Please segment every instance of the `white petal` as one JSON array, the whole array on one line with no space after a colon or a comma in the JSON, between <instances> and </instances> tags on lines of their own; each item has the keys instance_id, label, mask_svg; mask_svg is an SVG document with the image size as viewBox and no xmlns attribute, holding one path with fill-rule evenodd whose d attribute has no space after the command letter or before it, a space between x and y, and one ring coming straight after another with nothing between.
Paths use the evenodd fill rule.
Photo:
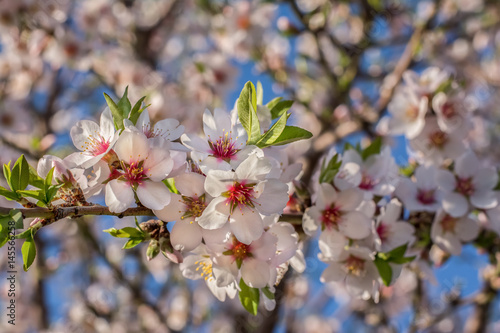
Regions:
<instances>
[{"instance_id":1,"label":"white petal","mask_svg":"<svg viewBox=\"0 0 500 333\"><path fill-rule=\"evenodd\" d=\"M228 209L226 205L226 199L222 197L219 197L212 200L205 209L202 215L198 219L198 223L202 228L211 230L220 228L225 225L228 220Z\"/></svg>"},{"instance_id":2,"label":"white petal","mask_svg":"<svg viewBox=\"0 0 500 333\"><path fill-rule=\"evenodd\" d=\"M256 154L252 154L238 166L235 171L238 179L242 179L255 180L264 179L271 170L272 166L271 162L266 158L259 158Z\"/></svg>"},{"instance_id":3,"label":"white petal","mask_svg":"<svg viewBox=\"0 0 500 333\"><path fill-rule=\"evenodd\" d=\"M362 177L360 170L361 170L360 166L355 163L350 162L343 165L337 174L334 179L334 183L337 188L342 191L343 190L357 187L361 183Z\"/></svg>"},{"instance_id":4,"label":"white petal","mask_svg":"<svg viewBox=\"0 0 500 333\"><path fill-rule=\"evenodd\" d=\"M449 192L453 191L456 187L456 179L454 175L450 171L446 170L438 170L437 173L436 179L437 183L444 191Z\"/></svg>"},{"instance_id":5,"label":"white petal","mask_svg":"<svg viewBox=\"0 0 500 333\"><path fill-rule=\"evenodd\" d=\"M186 173L175 177L175 185L176 187L182 195L195 198L199 197L205 193L204 186L205 180L205 176L201 175L197 173Z\"/></svg>"},{"instance_id":6,"label":"white petal","mask_svg":"<svg viewBox=\"0 0 500 333\"><path fill-rule=\"evenodd\" d=\"M461 241L465 242L469 242L473 240L478 236L480 229L479 224L475 221L467 217L465 217L460 219L456 222L455 231L456 234Z\"/></svg>"},{"instance_id":7,"label":"white petal","mask_svg":"<svg viewBox=\"0 0 500 333\"><path fill-rule=\"evenodd\" d=\"M495 169L491 168L483 168L476 174L474 176L472 180L474 188L477 190L490 190L494 188L497 184L498 180L498 174Z\"/></svg>"},{"instance_id":8,"label":"white petal","mask_svg":"<svg viewBox=\"0 0 500 333\"><path fill-rule=\"evenodd\" d=\"M108 106L102 113L100 119L100 133L102 137L108 140L109 140L113 137L115 133L115 129L113 120L111 112Z\"/></svg>"},{"instance_id":9,"label":"white petal","mask_svg":"<svg viewBox=\"0 0 500 333\"><path fill-rule=\"evenodd\" d=\"M320 278L321 282L330 282L334 281L337 282L342 281L346 278L346 273L341 266L341 265L335 262L332 262L323 272Z\"/></svg>"},{"instance_id":10,"label":"white petal","mask_svg":"<svg viewBox=\"0 0 500 333\"><path fill-rule=\"evenodd\" d=\"M338 193L338 197L336 201L336 206L340 207L340 211L348 211L353 210L360 205L364 198L363 192L356 188L354 189L349 189L342 191Z\"/></svg>"},{"instance_id":11,"label":"white petal","mask_svg":"<svg viewBox=\"0 0 500 333\"><path fill-rule=\"evenodd\" d=\"M498 205L497 197L493 191L489 190L484 190L482 191L478 191L473 194L470 198L471 203L476 207L478 208L487 209L491 209Z\"/></svg>"},{"instance_id":12,"label":"white petal","mask_svg":"<svg viewBox=\"0 0 500 333\"><path fill-rule=\"evenodd\" d=\"M70 134L74 145L78 149L83 151L87 145L90 136L97 137L99 134L99 128L98 124L93 121L85 120L81 120L76 123L71 129Z\"/></svg>"},{"instance_id":13,"label":"white petal","mask_svg":"<svg viewBox=\"0 0 500 333\"><path fill-rule=\"evenodd\" d=\"M457 160L455 166L455 173L461 178L467 178L475 176L479 167L479 162L476 156L472 151L468 151L459 158Z\"/></svg>"},{"instance_id":14,"label":"white petal","mask_svg":"<svg viewBox=\"0 0 500 333\"><path fill-rule=\"evenodd\" d=\"M243 243L248 245L249 244L260 237L264 231L263 222L261 217L257 210L245 207L241 209L236 209L231 216L230 221L230 228L233 233L238 240Z\"/></svg>"},{"instance_id":15,"label":"white petal","mask_svg":"<svg viewBox=\"0 0 500 333\"><path fill-rule=\"evenodd\" d=\"M125 182L117 180L112 180L106 185L105 202L111 212L120 213L124 211L132 205L135 201L134 197L134 193L131 187Z\"/></svg>"},{"instance_id":16,"label":"white petal","mask_svg":"<svg viewBox=\"0 0 500 333\"><path fill-rule=\"evenodd\" d=\"M147 139L142 132L133 132L126 129L120 136L117 141L114 147L114 150L120 159L128 163L141 161L145 159L148 155L149 151L149 147Z\"/></svg>"},{"instance_id":17,"label":"white petal","mask_svg":"<svg viewBox=\"0 0 500 333\"><path fill-rule=\"evenodd\" d=\"M452 192L445 195L442 203L443 209L453 217L459 217L465 215L469 209L469 205L467 199L462 195L458 193Z\"/></svg>"},{"instance_id":18,"label":"white petal","mask_svg":"<svg viewBox=\"0 0 500 333\"><path fill-rule=\"evenodd\" d=\"M280 181L276 179L269 179L259 183L254 189L259 197L254 200L256 205L255 205L259 212L265 215L277 214L281 213L286 206L289 199L288 190L288 186Z\"/></svg>"},{"instance_id":19,"label":"white petal","mask_svg":"<svg viewBox=\"0 0 500 333\"><path fill-rule=\"evenodd\" d=\"M319 228L321 224L321 220L322 212L318 207L314 206L307 209L306 210L303 216L302 225L304 231L307 235L312 236L316 233Z\"/></svg>"},{"instance_id":20,"label":"white petal","mask_svg":"<svg viewBox=\"0 0 500 333\"><path fill-rule=\"evenodd\" d=\"M148 208L155 210L160 210L164 208L170 201L171 197L171 193L168 189L164 183L160 182L144 181L138 187L136 191L138 198L143 205Z\"/></svg>"},{"instance_id":21,"label":"white petal","mask_svg":"<svg viewBox=\"0 0 500 333\"><path fill-rule=\"evenodd\" d=\"M348 245L348 239L341 233L333 229L325 229L321 234L319 238L319 247L322 253L325 258L331 258L335 260L339 258L341 254L344 250L346 245Z\"/></svg>"},{"instance_id":22,"label":"white petal","mask_svg":"<svg viewBox=\"0 0 500 333\"><path fill-rule=\"evenodd\" d=\"M170 194L171 198L170 203L160 210L153 210L154 214L160 219L167 222L173 221L177 221L181 220L181 218L185 213L186 206L180 195L173 193ZM191 222L188 219L187 222Z\"/></svg>"},{"instance_id":23,"label":"white petal","mask_svg":"<svg viewBox=\"0 0 500 333\"><path fill-rule=\"evenodd\" d=\"M233 185L234 176L234 172L230 171L214 170L210 170L207 174L204 185L205 191L213 197L217 197L222 193L228 191L229 186Z\"/></svg>"},{"instance_id":24,"label":"white petal","mask_svg":"<svg viewBox=\"0 0 500 333\"><path fill-rule=\"evenodd\" d=\"M370 234L371 230L370 223L370 219L363 214L357 211L353 211L346 214L342 216L342 220L339 224L339 231L348 237L354 239L361 239L366 237Z\"/></svg>"},{"instance_id":25,"label":"white petal","mask_svg":"<svg viewBox=\"0 0 500 333\"><path fill-rule=\"evenodd\" d=\"M175 250L188 252L194 249L201 244L202 240L202 236L201 227L196 223L192 223L185 221L177 221L174 225L171 231L170 235L171 243Z\"/></svg>"},{"instance_id":26,"label":"white petal","mask_svg":"<svg viewBox=\"0 0 500 333\"><path fill-rule=\"evenodd\" d=\"M275 256L277 248L278 238L276 235L270 232L264 232L260 238L251 243L251 252L254 258L263 261L267 261L271 260Z\"/></svg>"},{"instance_id":27,"label":"white petal","mask_svg":"<svg viewBox=\"0 0 500 333\"><path fill-rule=\"evenodd\" d=\"M248 258L243 261L241 269L241 275L246 284L253 288L264 288L268 283L270 276L270 269L269 265L265 262L252 258Z\"/></svg>"}]
</instances>

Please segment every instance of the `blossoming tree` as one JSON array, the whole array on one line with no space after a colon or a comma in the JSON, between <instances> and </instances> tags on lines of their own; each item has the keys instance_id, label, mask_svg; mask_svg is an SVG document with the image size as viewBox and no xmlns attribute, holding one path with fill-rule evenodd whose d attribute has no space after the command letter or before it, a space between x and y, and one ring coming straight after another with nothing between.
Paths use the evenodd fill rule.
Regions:
<instances>
[{"instance_id":1,"label":"blossoming tree","mask_svg":"<svg viewBox=\"0 0 500 333\"><path fill-rule=\"evenodd\" d=\"M211 330L270 331L282 328L297 332L371 329L378 332L427 330L481 332L498 330L500 278L500 195L497 112L499 11L494 1L371 1L213 1L122 1L94 0L81 3L66 1L5 2L0 8L2 83L0 129L4 181L0 187L0 246L19 250L26 273L15 272L22 286L31 284L33 295L23 293L19 303L38 323L22 323L21 330L71 331L75 326L89 332L163 332L209 326ZM485 256L478 274L483 285L466 297L458 284L443 280L435 270L470 251L473 244ZM84 286L63 315L63 324L51 319L48 306L65 298L57 294L58 273L76 261L81 265L72 273ZM253 64L261 81L238 83L236 62ZM432 285L449 284L438 309L432 308ZM226 106L227 95L237 89L240 94ZM7 268L16 259L10 255L0 261ZM332 298L343 310L329 310ZM13 328L3 321L0 327Z\"/></svg>"}]
</instances>

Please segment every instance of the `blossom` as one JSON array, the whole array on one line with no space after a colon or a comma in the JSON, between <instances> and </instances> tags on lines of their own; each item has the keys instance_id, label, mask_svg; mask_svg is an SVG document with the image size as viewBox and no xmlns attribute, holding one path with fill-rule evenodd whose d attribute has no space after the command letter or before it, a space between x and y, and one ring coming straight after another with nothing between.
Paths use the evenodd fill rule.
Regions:
<instances>
[{"instance_id":1,"label":"blossom","mask_svg":"<svg viewBox=\"0 0 500 333\"><path fill-rule=\"evenodd\" d=\"M237 153L246 146L247 135L241 123L237 122L232 116L221 109L216 108L213 115L206 109L203 116L203 127L206 138L203 139L197 136L182 134L181 139L183 144L193 150L190 155L195 162L200 164L200 168L205 172L210 169L214 169L231 170L230 162L237 160Z\"/></svg>"},{"instance_id":2,"label":"blossom","mask_svg":"<svg viewBox=\"0 0 500 333\"><path fill-rule=\"evenodd\" d=\"M268 159L251 153L234 171L214 170L209 170L205 183L205 191L215 198L208 204L198 222L204 229L214 229L221 228L229 221L231 230L239 241L248 244L261 236L264 230L263 219L261 214L267 216L281 213L287 204L288 198L288 185L276 179L266 179L273 166Z\"/></svg>"},{"instance_id":3,"label":"blossom","mask_svg":"<svg viewBox=\"0 0 500 333\"><path fill-rule=\"evenodd\" d=\"M395 190L395 186L399 180L397 176L399 171L389 147L384 147L379 154L371 155L364 161L359 153L354 149L347 150L343 155L342 160L342 164L334 179L334 183L337 188L341 190L357 187L365 193L365 199L371 199L373 195L382 196L390 194Z\"/></svg>"},{"instance_id":4,"label":"blossom","mask_svg":"<svg viewBox=\"0 0 500 333\"><path fill-rule=\"evenodd\" d=\"M467 137L467 129L464 122L463 127L456 127L452 132L450 127L448 132L441 129L439 125L436 117L428 117L424 128L418 136L409 141L409 145L416 153L417 160L423 163L429 161L435 164L440 164L447 159L455 159L461 156L466 150L464 139Z\"/></svg>"},{"instance_id":5,"label":"blossom","mask_svg":"<svg viewBox=\"0 0 500 333\"><path fill-rule=\"evenodd\" d=\"M443 199L443 209L453 217L459 217L464 215L468 212L471 205L480 209L490 209L495 207L499 203L493 189L496 185L498 181L498 175L495 169L482 166L476 156L472 151L468 151L455 161L454 173L447 170L441 170L438 172L437 181L439 185L445 193Z\"/></svg>"},{"instance_id":6,"label":"blossom","mask_svg":"<svg viewBox=\"0 0 500 333\"><path fill-rule=\"evenodd\" d=\"M391 118L384 118L381 120L382 124L387 125L388 133L392 135L400 135L404 134L409 139L415 138L423 130L425 123L425 118L428 108L428 101L427 97L418 97L413 92L408 89L402 89L395 94L388 106L388 110L391 115Z\"/></svg>"},{"instance_id":7,"label":"blossom","mask_svg":"<svg viewBox=\"0 0 500 333\"><path fill-rule=\"evenodd\" d=\"M106 108L101 115L100 121L100 125L91 120L80 120L76 125L71 128L70 134L75 147L81 151L72 154L67 157L66 160L84 168L87 168L92 166L102 159L112 148L118 137L118 132L115 132L115 129L110 109Z\"/></svg>"},{"instance_id":8,"label":"blossom","mask_svg":"<svg viewBox=\"0 0 500 333\"><path fill-rule=\"evenodd\" d=\"M185 173L174 178L176 187L180 194L172 193L170 203L166 205L163 209L153 211L157 217L164 221L176 221L171 231L171 242L175 250L188 251L192 250L202 243L203 229L199 226L198 221L208 203L212 198L205 193L204 186L205 176L195 173Z\"/></svg>"},{"instance_id":9,"label":"blossom","mask_svg":"<svg viewBox=\"0 0 500 333\"><path fill-rule=\"evenodd\" d=\"M395 194L403 203L406 209L412 212L415 211L421 211L436 212L441 206L441 202L443 195L442 190L438 187L437 179L438 169L433 165L421 165L415 169L415 182L407 178L402 178L395 192Z\"/></svg>"},{"instance_id":10,"label":"blossom","mask_svg":"<svg viewBox=\"0 0 500 333\"><path fill-rule=\"evenodd\" d=\"M218 282L213 273L217 274L219 269L213 260L213 255L205 245L201 244L195 249L187 255L185 256L183 261L179 267L184 277L194 280L203 278L213 295L221 301L225 301L226 297L234 298L237 292L235 281L221 286Z\"/></svg>"},{"instance_id":11,"label":"blossom","mask_svg":"<svg viewBox=\"0 0 500 333\"><path fill-rule=\"evenodd\" d=\"M441 210L436 215L431 230L431 237L434 243L439 246L442 250L455 255L461 254L462 242L468 242L473 240L478 236L480 228L477 222L466 216L458 217L453 217Z\"/></svg>"},{"instance_id":12,"label":"blossom","mask_svg":"<svg viewBox=\"0 0 500 333\"><path fill-rule=\"evenodd\" d=\"M379 276L376 268L373 262L374 258L373 251L365 247L350 247L343 251L339 257L335 258L326 258L320 255L320 259L328 264L328 267L325 269L320 278L322 282L344 282L348 292L353 295L362 297L365 299L375 295L378 289L378 280Z\"/></svg>"},{"instance_id":13,"label":"blossom","mask_svg":"<svg viewBox=\"0 0 500 333\"><path fill-rule=\"evenodd\" d=\"M105 201L110 210L117 213L122 212L132 205L135 201L135 195L145 207L157 210L163 209L170 201L170 191L161 181L167 177L173 166L173 162L169 155L168 151L157 147L151 148L146 137L143 133L125 130L120 136L115 145L114 149L120 162L120 169L115 170L111 176L113 179L106 184L105 192Z\"/></svg>"},{"instance_id":14,"label":"blossom","mask_svg":"<svg viewBox=\"0 0 500 333\"><path fill-rule=\"evenodd\" d=\"M320 225L322 230L328 230L333 229L352 239L361 239L367 237L370 233L370 217L357 210L361 205L363 201L363 194L361 190L357 189L349 189L338 192L330 184L322 183L319 189L315 205L307 209L303 217L303 227L306 234L311 235L319 229Z\"/></svg>"},{"instance_id":15,"label":"blossom","mask_svg":"<svg viewBox=\"0 0 500 333\"><path fill-rule=\"evenodd\" d=\"M443 70L438 67L429 67L423 71L420 75L412 70L408 70L403 73L403 78L408 88L415 92L418 96L425 96L429 97L431 95L448 79L450 75L447 71Z\"/></svg>"},{"instance_id":16,"label":"blossom","mask_svg":"<svg viewBox=\"0 0 500 333\"><path fill-rule=\"evenodd\" d=\"M412 225L407 222L401 221L400 220L402 209L401 203L396 199L392 199L382 210L380 215L376 219L374 226L375 243L378 249L383 252L387 252L402 245L412 243L415 239L414 235L415 229Z\"/></svg>"},{"instance_id":17,"label":"blossom","mask_svg":"<svg viewBox=\"0 0 500 333\"><path fill-rule=\"evenodd\" d=\"M462 95L449 96L443 92L440 92L434 96L432 100L432 107L437 115L437 122L441 130L449 133L459 128L468 128L469 122L467 112L464 106L465 101Z\"/></svg>"}]
</instances>

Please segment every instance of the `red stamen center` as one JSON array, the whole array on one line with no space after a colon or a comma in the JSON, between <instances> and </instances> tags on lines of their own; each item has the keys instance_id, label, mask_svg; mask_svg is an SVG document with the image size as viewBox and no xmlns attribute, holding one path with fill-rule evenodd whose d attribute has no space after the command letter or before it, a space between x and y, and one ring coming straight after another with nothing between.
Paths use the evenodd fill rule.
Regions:
<instances>
[{"instance_id":1,"label":"red stamen center","mask_svg":"<svg viewBox=\"0 0 500 333\"><path fill-rule=\"evenodd\" d=\"M369 190L373 189L377 182L369 177L368 175L363 174L362 177L361 184L360 182L359 188L363 189L364 190Z\"/></svg>"},{"instance_id":2,"label":"red stamen center","mask_svg":"<svg viewBox=\"0 0 500 333\"><path fill-rule=\"evenodd\" d=\"M435 131L437 132L433 132L429 137L431 144L436 147L441 148L447 143L448 139L448 135L444 132L440 131Z\"/></svg>"},{"instance_id":3,"label":"red stamen center","mask_svg":"<svg viewBox=\"0 0 500 333\"><path fill-rule=\"evenodd\" d=\"M225 160L229 160L239 151L235 147L235 143L226 131L224 135L219 137L215 142L210 140L208 142L211 149L210 152L214 157Z\"/></svg>"},{"instance_id":4,"label":"red stamen center","mask_svg":"<svg viewBox=\"0 0 500 333\"><path fill-rule=\"evenodd\" d=\"M458 219L456 218L454 218L448 215L445 215L443 219L441 221L441 225L444 232L450 232L455 233L455 231L456 223Z\"/></svg>"},{"instance_id":5,"label":"red stamen center","mask_svg":"<svg viewBox=\"0 0 500 333\"><path fill-rule=\"evenodd\" d=\"M129 184L129 185L133 186L137 185L141 185L144 180L148 178L147 173L146 175L147 170L144 170L143 165L142 167L143 162L139 162L133 162L129 165L125 164L123 168L125 172L124 175L125 178Z\"/></svg>"},{"instance_id":6,"label":"red stamen center","mask_svg":"<svg viewBox=\"0 0 500 333\"><path fill-rule=\"evenodd\" d=\"M233 185L228 186L228 191L222 194L227 198L226 203L231 205L231 214L236 207L248 206L254 208L253 200L254 196L254 192L253 187L256 184L247 184L244 182L234 182Z\"/></svg>"},{"instance_id":7,"label":"red stamen center","mask_svg":"<svg viewBox=\"0 0 500 333\"><path fill-rule=\"evenodd\" d=\"M342 214L339 209L339 207L337 207L333 204L332 204L326 208L323 212L322 217L322 222L324 227L327 228L337 227L338 223L340 223Z\"/></svg>"},{"instance_id":8,"label":"red stamen center","mask_svg":"<svg viewBox=\"0 0 500 333\"><path fill-rule=\"evenodd\" d=\"M386 241L389 237L390 233L390 226L381 222L376 229L376 231L378 235L382 242Z\"/></svg>"},{"instance_id":9,"label":"red stamen center","mask_svg":"<svg viewBox=\"0 0 500 333\"><path fill-rule=\"evenodd\" d=\"M99 133L95 136L91 135L88 137L88 141L86 141L82 147L85 152L87 152L93 156L97 156L106 152L110 146L110 142L102 137Z\"/></svg>"},{"instance_id":10,"label":"red stamen center","mask_svg":"<svg viewBox=\"0 0 500 333\"><path fill-rule=\"evenodd\" d=\"M365 260L362 259L351 255L346 259L345 263L344 261L344 266L348 273L356 276L360 276L364 273L364 268Z\"/></svg>"},{"instance_id":11,"label":"red stamen center","mask_svg":"<svg viewBox=\"0 0 500 333\"><path fill-rule=\"evenodd\" d=\"M417 196L417 200L424 205L430 205L435 203L436 202L435 197L435 189L429 190L418 189Z\"/></svg>"},{"instance_id":12,"label":"red stamen center","mask_svg":"<svg viewBox=\"0 0 500 333\"><path fill-rule=\"evenodd\" d=\"M474 194L475 189L473 184L472 181L472 177L466 178L464 178L456 177L457 184L455 189L457 192L462 194L466 196L470 196L470 195Z\"/></svg>"}]
</instances>

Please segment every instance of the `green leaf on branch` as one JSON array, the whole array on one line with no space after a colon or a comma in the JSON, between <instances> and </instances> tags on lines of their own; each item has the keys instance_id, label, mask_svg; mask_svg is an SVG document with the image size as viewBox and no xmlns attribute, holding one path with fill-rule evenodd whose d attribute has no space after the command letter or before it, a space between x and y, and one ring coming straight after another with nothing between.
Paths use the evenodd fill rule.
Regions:
<instances>
[{"instance_id":1,"label":"green leaf on branch","mask_svg":"<svg viewBox=\"0 0 500 333\"><path fill-rule=\"evenodd\" d=\"M326 157L323 161L321 168L319 180L320 183L331 183L338 172L340 167L343 161L339 161L339 154L335 154L326 165Z\"/></svg>"},{"instance_id":2,"label":"green leaf on branch","mask_svg":"<svg viewBox=\"0 0 500 333\"><path fill-rule=\"evenodd\" d=\"M4 246L9 240L9 224L12 220L10 215L4 215L0 216L0 247Z\"/></svg>"},{"instance_id":3,"label":"green leaf on branch","mask_svg":"<svg viewBox=\"0 0 500 333\"><path fill-rule=\"evenodd\" d=\"M388 262L378 257L376 257L374 262L375 266L376 266L380 276L382 279L383 283L387 286L389 286L392 280L392 269Z\"/></svg>"},{"instance_id":4,"label":"green leaf on branch","mask_svg":"<svg viewBox=\"0 0 500 333\"><path fill-rule=\"evenodd\" d=\"M27 271L33 263L36 256L36 248L34 240L34 235L32 230L30 230L30 235L26 238L25 242L24 242L21 250L23 258L23 268L26 272Z\"/></svg>"},{"instance_id":5,"label":"green leaf on branch","mask_svg":"<svg viewBox=\"0 0 500 333\"><path fill-rule=\"evenodd\" d=\"M4 164L3 167L4 176L10 188L12 189L13 187L11 183L11 170L10 166L11 162L10 160L8 164Z\"/></svg>"},{"instance_id":6,"label":"green leaf on branch","mask_svg":"<svg viewBox=\"0 0 500 333\"><path fill-rule=\"evenodd\" d=\"M142 113L149 105L142 108L142 103L146 97L147 96L143 96L142 98L138 100L131 110L130 113L129 120L135 125L136 125L139 117Z\"/></svg>"},{"instance_id":7,"label":"green leaf on branch","mask_svg":"<svg viewBox=\"0 0 500 333\"><path fill-rule=\"evenodd\" d=\"M380 137L376 137L369 146L362 151L361 155L363 160L365 160L369 157L373 155L380 154L382 145L382 138Z\"/></svg>"},{"instance_id":8,"label":"green leaf on branch","mask_svg":"<svg viewBox=\"0 0 500 333\"><path fill-rule=\"evenodd\" d=\"M286 100L284 101L278 101L270 110L272 119L275 119L281 117L283 113L285 113L290 109L294 102L292 101Z\"/></svg>"},{"instance_id":9,"label":"green leaf on branch","mask_svg":"<svg viewBox=\"0 0 500 333\"><path fill-rule=\"evenodd\" d=\"M247 132L248 138L247 144L253 144L259 139L260 135L260 126L257 114L257 102L256 91L254 86L249 80L245 85L239 96L237 103L238 116L241 123L244 128Z\"/></svg>"},{"instance_id":10,"label":"green leaf on branch","mask_svg":"<svg viewBox=\"0 0 500 333\"><path fill-rule=\"evenodd\" d=\"M130 227L126 227L121 229L111 228L103 231L109 233L111 236L119 238L142 238L144 235L143 231L136 228Z\"/></svg>"},{"instance_id":11,"label":"green leaf on branch","mask_svg":"<svg viewBox=\"0 0 500 333\"><path fill-rule=\"evenodd\" d=\"M279 120L275 122L267 132L261 136L261 137L256 143L257 147L262 148L264 148L273 145L282 133L286 126L287 119L288 117L286 113L283 113Z\"/></svg>"},{"instance_id":12,"label":"green leaf on branch","mask_svg":"<svg viewBox=\"0 0 500 333\"><path fill-rule=\"evenodd\" d=\"M124 118L120 110L117 105L110 96L105 93L104 92L104 96L108 106L110 109L115 127L116 131L117 130L125 129L124 128L123 120Z\"/></svg>"},{"instance_id":13,"label":"green leaf on branch","mask_svg":"<svg viewBox=\"0 0 500 333\"><path fill-rule=\"evenodd\" d=\"M284 98L280 97L276 97L266 104L266 107L270 110L271 110Z\"/></svg>"},{"instance_id":14,"label":"green leaf on branch","mask_svg":"<svg viewBox=\"0 0 500 333\"><path fill-rule=\"evenodd\" d=\"M29 165L23 154L21 155L12 168L10 180L9 186L10 185L12 190L15 191L20 190L24 190L28 186L30 170L29 172Z\"/></svg>"},{"instance_id":15,"label":"green leaf on branch","mask_svg":"<svg viewBox=\"0 0 500 333\"><path fill-rule=\"evenodd\" d=\"M128 86L127 86L122 97L121 98L118 103L117 106L121 113L124 119L128 118L129 115L131 110L131 104L128 98Z\"/></svg>"},{"instance_id":16,"label":"green leaf on branch","mask_svg":"<svg viewBox=\"0 0 500 333\"><path fill-rule=\"evenodd\" d=\"M266 286L266 287L261 289L261 290L266 297L271 300L274 300L275 298L275 294L269 289L270 288Z\"/></svg>"},{"instance_id":17,"label":"green leaf on branch","mask_svg":"<svg viewBox=\"0 0 500 333\"><path fill-rule=\"evenodd\" d=\"M18 193L5 189L5 188L0 186L0 195L5 197L5 198L9 200L13 200L15 201L20 199L20 197Z\"/></svg>"},{"instance_id":18,"label":"green leaf on branch","mask_svg":"<svg viewBox=\"0 0 500 333\"><path fill-rule=\"evenodd\" d=\"M123 249L128 249L132 248L136 246L142 242L143 242L143 239L138 239L132 238L127 241L127 242L123 247Z\"/></svg>"},{"instance_id":19,"label":"green leaf on branch","mask_svg":"<svg viewBox=\"0 0 500 333\"><path fill-rule=\"evenodd\" d=\"M166 178L168 179L164 179L163 182L167 187L171 193L179 194L179 192L177 188L176 187L174 178Z\"/></svg>"},{"instance_id":20,"label":"green leaf on branch","mask_svg":"<svg viewBox=\"0 0 500 333\"><path fill-rule=\"evenodd\" d=\"M36 169L30 165L29 168L29 175L28 184L41 189L44 185L44 179L39 176Z\"/></svg>"},{"instance_id":21,"label":"green leaf on branch","mask_svg":"<svg viewBox=\"0 0 500 333\"><path fill-rule=\"evenodd\" d=\"M262 85L260 81L257 82L256 93L256 104L258 105L262 105L263 103L263 89Z\"/></svg>"},{"instance_id":22,"label":"green leaf on branch","mask_svg":"<svg viewBox=\"0 0 500 333\"><path fill-rule=\"evenodd\" d=\"M241 303L246 310L253 315L257 315L259 300L260 302L260 294L259 289L248 287L242 278L239 285L240 287L239 298Z\"/></svg>"},{"instance_id":23,"label":"green leaf on branch","mask_svg":"<svg viewBox=\"0 0 500 333\"><path fill-rule=\"evenodd\" d=\"M278 138L277 138L273 144L274 145L283 145L291 143L297 141L305 139L308 139L312 137L312 133L304 129L298 127L292 126L285 126L284 130L282 132Z\"/></svg>"},{"instance_id":24,"label":"green leaf on branch","mask_svg":"<svg viewBox=\"0 0 500 333\"><path fill-rule=\"evenodd\" d=\"M15 224L15 228L18 229L23 229L24 225L23 224L23 217L22 212L17 209L12 209L9 213L9 215L14 222Z\"/></svg>"}]
</instances>

